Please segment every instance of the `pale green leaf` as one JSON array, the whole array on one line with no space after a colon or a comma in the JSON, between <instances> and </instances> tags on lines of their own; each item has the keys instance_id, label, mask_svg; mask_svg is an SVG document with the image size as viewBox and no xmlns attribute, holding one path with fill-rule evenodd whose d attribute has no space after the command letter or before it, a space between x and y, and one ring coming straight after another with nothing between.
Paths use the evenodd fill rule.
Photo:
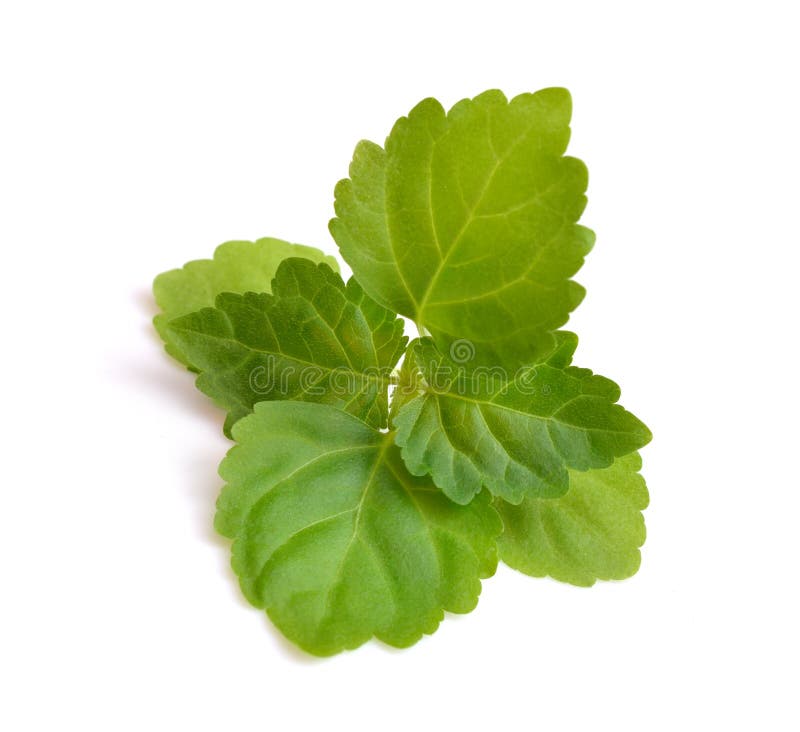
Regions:
<instances>
[{"instance_id":1,"label":"pale green leaf","mask_svg":"<svg viewBox=\"0 0 800 732\"><path fill-rule=\"evenodd\" d=\"M221 495L216 526L227 536L235 535L233 565L248 601L265 610L280 630L291 640L312 654L327 655L359 646L373 636L400 648L435 630L446 611L463 613L475 608L480 590L480 579L492 575L496 566L496 538L503 527L485 492L466 507L450 502L428 479L412 477L407 471L390 434L378 432L346 413L324 405L293 402L257 403L254 413L234 425L236 445L221 464L220 475L228 482Z\"/></svg>"},{"instance_id":2,"label":"pale green leaf","mask_svg":"<svg viewBox=\"0 0 800 732\"><path fill-rule=\"evenodd\" d=\"M484 363L525 364L553 347L550 331L562 325L583 297L584 289L571 280L594 243L594 233L577 223L586 203L587 170L581 161L564 155L570 134L571 98L565 89L547 89L508 100L495 89L456 104L447 114L435 99L426 99L396 123L383 148L364 140L356 149L348 178L336 187L336 217L330 227L343 256L366 291L378 301L430 331L440 347L446 348L456 339L469 339L476 347L475 358Z\"/></svg>"},{"instance_id":3,"label":"pale green leaf","mask_svg":"<svg viewBox=\"0 0 800 732\"><path fill-rule=\"evenodd\" d=\"M568 469L585 470L609 466L614 458L632 452L647 443L652 436L646 426L617 403L620 389L611 381L588 370L567 366L578 342L574 334L560 333L558 345L546 361L511 373L501 368L470 367L442 354L428 337L414 342L410 345L396 397L400 406L393 409L392 422L397 431L396 439L408 468L415 476L430 473L437 485L453 500L465 504L485 486L495 495L517 504L525 497L556 497L568 491Z\"/></svg>"},{"instance_id":4,"label":"pale green leaf","mask_svg":"<svg viewBox=\"0 0 800 732\"><path fill-rule=\"evenodd\" d=\"M640 474L641 460L637 452L618 459L610 467L583 472L569 471L569 491L559 499L526 498L520 505L515 506L498 499L495 504L504 522L504 533L497 542L501 558L509 566L535 577L549 576L560 581L582 586L591 586L597 580L620 580L634 575L640 566L640 548L644 542L646 533L642 512L648 505L648 492L644 480Z\"/></svg>"},{"instance_id":5,"label":"pale green leaf","mask_svg":"<svg viewBox=\"0 0 800 732\"><path fill-rule=\"evenodd\" d=\"M170 338L165 327L169 321L180 316L214 305L217 295L224 292L239 293L251 292L262 293L271 291L271 283L280 262L289 257L302 257L317 262L326 262L334 271L339 272L337 260L312 247L289 243L275 238L263 238L254 242L246 241L229 241L217 247L212 258L188 262L183 268L171 270L158 275L154 282L153 289L156 302L162 312L154 318L154 325L165 344L168 353L184 364L189 365L187 358Z\"/></svg>"},{"instance_id":6,"label":"pale green leaf","mask_svg":"<svg viewBox=\"0 0 800 732\"><path fill-rule=\"evenodd\" d=\"M166 334L198 370L197 387L229 412L228 427L251 410L258 401L291 399L331 404L351 413L377 428L387 426L388 390L391 374L406 346L402 320L366 296L354 278L347 284L324 263L318 265L307 259L288 258L278 266L271 293L219 294L215 306L170 321Z\"/></svg>"}]
</instances>

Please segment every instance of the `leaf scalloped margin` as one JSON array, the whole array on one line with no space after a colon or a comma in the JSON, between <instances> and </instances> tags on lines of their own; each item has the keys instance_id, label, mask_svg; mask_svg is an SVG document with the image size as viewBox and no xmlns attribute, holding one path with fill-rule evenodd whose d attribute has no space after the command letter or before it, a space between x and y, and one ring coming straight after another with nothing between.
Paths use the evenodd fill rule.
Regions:
<instances>
[{"instance_id":1,"label":"leaf scalloped margin","mask_svg":"<svg viewBox=\"0 0 800 732\"><path fill-rule=\"evenodd\" d=\"M218 503L217 530L234 538L232 564L246 598L256 607L264 609L283 635L311 654L325 656L358 647L373 637L395 647L407 647L436 630L446 611L465 614L476 607L482 580L493 575L497 564L496 542L503 526L486 492L464 507L451 502L427 479L409 475L390 433L375 431L358 419L327 405L293 402L263 402L233 427L237 443L219 467L226 484Z\"/></svg>"},{"instance_id":2,"label":"leaf scalloped margin","mask_svg":"<svg viewBox=\"0 0 800 732\"><path fill-rule=\"evenodd\" d=\"M403 334L403 321L368 297L352 277L347 283L324 262L318 264L305 258L289 257L279 264L272 285L273 293L221 293L213 308L205 308L170 321L166 328L171 340L192 362L199 373L196 386L227 412L226 435L237 420L251 412L254 404L261 401L293 400L325 403L340 407L379 429L387 426L388 392L392 371L405 350L408 338Z\"/></svg>"},{"instance_id":3,"label":"leaf scalloped margin","mask_svg":"<svg viewBox=\"0 0 800 732\"><path fill-rule=\"evenodd\" d=\"M552 499L526 499L517 507L496 498L495 505L504 521L504 533L497 542L501 560L510 567L533 577L550 577L558 581L589 588L598 580L607 581L628 579L638 571L641 561L641 549L647 537L643 512L649 505L649 492L641 472L642 462L639 453L632 453L616 460L610 467L582 472L570 470L570 488L563 497Z\"/></svg>"},{"instance_id":4,"label":"leaf scalloped margin","mask_svg":"<svg viewBox=\"0 0 800 732\"><path fill-rule=\"evenodd\" d=\"M246 292L271 293L271 284L278 267L283 260L290 257L302 257L318 263L324 262L336 272L340 272L338 261L315 247L290 243L280 239L265 237L254 241L232 240L219 245L215 250L211 259L201 259L188 262L182 267L163 272L156 277L153 284L153 291L156 302L161 311L153 320L154 327L165 344L165 350L178 361L192 368L184 353L172 341L167 331L167 325L173 319L214 305L217 295L226 292L241 294Z\"/></svg>"},{"instance_id":5,"label":"leaf scalloped margin","mask_svg":"<svg viewBox=\"0 0 800 732\"><path fill-rule=\"evenodd\" d=\"M471 99L460 100L447 113L436 99L426 98L396 122L383 146L364 140L356 148L348 175L335 188L335 213L329 228L343 256L367 292L379 302L425 327L444 351L454 340L467 338L477 346L476 357L486 364L524 365L552 348L551 332L563 325L584 297L584 288L572 279L594 244L594 232L577 223L585 207L588 173L582 161L564 154L570 137L571 98L567 89L549 88L508 99L498 90L489 90Z\"/></svg>"},{"instance_id":6,"label":"leaf scalloped margin","mask_svg":"<svg viewBox=\"0 0 800 732\"><path fill-rule=\"evenodd\" d=\"M403 366L398 405L393 405L392 421L400 451L412 475L430 474L438 487L452 500L464 505L483 488L515 505L525 498L557 498L568 491L570 469L582 471L610 466L616 458L634 451L651 441L651 432L640 420L617 403L621 392L615 383L586 369L569 366L578 338L569 332L558 332L556 347L544 361L513 373L467 368L441 353L429 337L412 341Z\"/></svg>"}]
</instances>

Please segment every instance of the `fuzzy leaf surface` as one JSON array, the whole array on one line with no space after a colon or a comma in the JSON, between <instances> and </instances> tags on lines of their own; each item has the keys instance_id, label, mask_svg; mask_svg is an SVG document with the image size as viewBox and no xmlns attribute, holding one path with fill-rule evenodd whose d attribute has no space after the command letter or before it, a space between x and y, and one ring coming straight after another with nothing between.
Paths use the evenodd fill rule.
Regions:
<instances>
[{"instance_id":1,"label":"fuzzy leaf surface","mask_svg":"<svg viewBox=\"0 0 800 732\"><path fill-rule=\"evenodd\" d=\"M584 289L571 279L594 244L594 232L577 224L586 204L587 170L581 161L564 155L570 135L571 97L565 89L552 88L507 99L500 91L492 90L457 103L447 114L436 99L425 99L393 127L384 148L366 140L356 147L348 179L339 182L335 192L336 217L329 226L342 254L367 292L379 302L425 327L444 350L456 339L468 339L476 344L479 361L520 367L552 348L552 331L562 325L584 296Z\"/></svg>"},{"instance_id":2,"label":"fuzzy leaf surface","mask_svg":"<svg viewBox=\"0 0 800 732\"><path fill-rule=\"evenodd\" d=\"M220 498L217 525L226 535L235 534L232 563L245 595L254 606L264 609L288 639L312 654L327 655L358 647L373 636L393 646L406 647L437 628L445 610L464 614L476 606L482 579L493 574L496 567L496 539L503 527L485 492L466 507L450 502L428 479L409 475L390 434L379 432L344 412L325 405L290 402L263 402L233 428L237 444L223 461L219 473L228 482Z\"/></svg>"},{"instance_id":3,"label":"fuzzy leaf surface","mask_svg":"<svg viewBox=\"0 0 800 732\"><path fill-rule=\"evenodd\" d=\"M197 387L229 412L228 426L250 412L258 401L290 399L332 404L379 428L387 426L389 378L407 343L401 320L368 297L353 278L345 285L340 276L324 263L318 265L309 260L289 257L278 266L271 293L219 294L214 308L207 308L171 321L166 330L173 341L198 369Z\"/></svg>"},{"instance_id":4,"label":"fuzzy leaf surface","mask_svg":"<svg viewBox=\"0 0 800 732\"><path fill-rule=\"evenodd\" d=\"M526 498L517 506L496 499L495 504L504 521L504 532L498 542L501 559L510 566L526 574L537 577L549 576L557 580L580 586L591 586L597 580L620 580L634 575L640 566L640 548L644 542L646 533L642 512L648 505L649 497L645 482L640 473L641 459L637 452L616 460L610 467L583 472L569 471L569 492L557 499Z\"/></svg>"},{"instance_id":5,"label":"fuzzy leaf surface","mask_svg":"<svg viewBox=\"0 0 800 732\"><path fill-rule=\"evenodd\" d=\"M651 439L649 429L617 403L620 393L617 384L588 370L567 365L578 342L574 334L561 332L555 349L544 362L513 372L459 364L439 351L430 338L415 340L408 349L392 419L397 441L410 472L416 475L430 474L438 486L454 501L465 504L485 486L494 495L517 504L525 497L553 498L565 494L569 484L568 469L585 470L610 466L615 458L637 450Z\"/></svg>"},{"instance_id":6,"label":"fuzzy leaf surface","mask_svg":"<svg viewBox=\"0 0 800 732\"><path fill-rule=\"evenodd\" d=\"M237 293L253 292L260 293L271 293L271 284L280 263L288 257L302 257L317 262L324 262L335 271L339 271L336 259L313 247L296 244L273 238L264 238L253 241L229 241L217 247L212 258L189 262L181 268L168 271L157 276L152 287L156 301L162 312L154 317L154 326L164 342L167 352L185 365L191 365L185 355L171 339L167 330L167 324L173 319L214 305L217 295L224 292Z\"/></svg>"}]
</instances>

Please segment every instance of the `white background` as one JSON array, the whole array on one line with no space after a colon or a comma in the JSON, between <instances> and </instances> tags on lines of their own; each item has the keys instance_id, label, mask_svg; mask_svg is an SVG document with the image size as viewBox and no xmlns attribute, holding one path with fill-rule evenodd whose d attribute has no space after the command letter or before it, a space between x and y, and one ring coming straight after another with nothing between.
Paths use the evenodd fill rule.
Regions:
<instances>
[{"instance_id":1,"label":"white background","mask_svg":"<svg viewBox=\"0 0 800 732\"><path fill-rule=\"evenodd\" d=\"M797 24L791 3L410 2L400 3L4 2L0 14L0 240L3 254L3 455L0 725L4 730L435 729L647 730L656 729L798 729L798 414L797 384L798 142ZM437 633L404 652L373 643L338 657L319 661L296 652L241 596L228 568L228 546L211 532L217 464L230 445L219 432L223 416L194 390L191 377L163 354L148 322L156 310L148 290L154 274L210 254L222 240L272 235L336 251L327 231L334 189L359 138L382 141L394 120L428 94L449 105L493 86L511 95L552 85L568 86L574 97L573 153L587 161L592 177L584 223L597 231L597 245L578 278L589 294L569 325L582 335L577 361L621 382L624 403L646 420L656 437L643 453L652 499L641 572L629 581L579 589L499 569L472 615L447 618Z\"/></svg>"}]
</instances>

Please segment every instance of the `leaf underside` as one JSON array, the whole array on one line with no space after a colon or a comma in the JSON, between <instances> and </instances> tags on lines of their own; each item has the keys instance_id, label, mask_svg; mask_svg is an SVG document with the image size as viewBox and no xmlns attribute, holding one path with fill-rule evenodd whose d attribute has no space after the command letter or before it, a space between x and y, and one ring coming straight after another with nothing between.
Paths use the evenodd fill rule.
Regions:
<instances>
[{"instance_id":1,"label":"leaf underside","mask_svg":"<svg viewBox=\"0 0 800 732\"><path fill-rule=\"evenodd\" d=\"M648 490L640 473L641 459L637 452L615 460L611 467L584 472L570 471L568 492L559 499L527 498L515 506L498 499L494 502L504 522L504 533L497 542L501 559L511 567L535 577L549 576L560 581L580 586L591 586L597 580L620 580L634 575L640 566L640 550L646 535L642 512L648 505Z\"/></svg>"},{"instance_id":2,"label":"leaf underside","mask_svg":"<svg viewBox=\"0 0 800 732\"><path fill-rule=\"evenodd\" d=\"M485 492L467 506L457 506L440 493L428 479L409 475L390 434L377 432L352 416L326 405L291 402L263 402L233 428L237 444L222 463L220 473L227 482L218 505L217 527L227 535L235 535L232 563L248 601L264 610L287 637L312 654L327 655L359 646L374 636L391 645L405 647L436 629L445 611L464 613L474 608L480 591L480 579L492 575L496 566L496 538L503 527Z\"/></svg>"}]
</instances>

